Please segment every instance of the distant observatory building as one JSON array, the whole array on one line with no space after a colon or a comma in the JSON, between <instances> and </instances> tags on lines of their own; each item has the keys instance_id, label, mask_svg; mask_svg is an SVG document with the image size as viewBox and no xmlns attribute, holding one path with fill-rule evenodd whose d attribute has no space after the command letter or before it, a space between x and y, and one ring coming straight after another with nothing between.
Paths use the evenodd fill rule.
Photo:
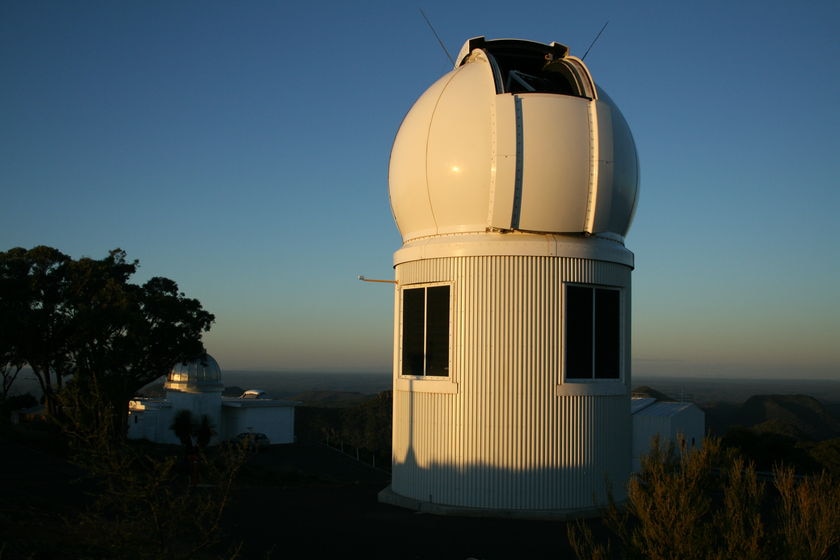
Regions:
<instances>
[{"instance_id":1,"label":"distant observatory building","mask_svg":"<svg viewBox=\"0 0 840 560\"><path fill-rule=\"evenodd\" d=\"M164 398L143 398L137 397L129 402L128 435L129 439L145 439L153 442L169 444L180 444L179 440L172 428L173 421L180 411L189 411L197 423L206 417L214 433L210 443L214 444L231 439L242 433L264 433L271 444L294 443L294 426L296 402L269 398L262 390L247 390L237 398L225 397L221 367L209 353L198 359L174 365L166 377Z\"/></svg>"},{"instance_id":2,"label":"distant observatory building","mask_svg":"<svg viewBox=\"0 0 840 560\"><path fill-rule=\"evenodd\" d=\"M390 203L404 245L394 253L395 290L393 459L391 485L380 493L380 501L414 509L442 513L534 517L572 517L590 514L607 504L608 483L619 501L631 469L630 349L632 253L623 245L637 204L639 172L636 148L628 126L614 102L594 82L586 66L561 44L477 37L466 41L452 70L434 83L406 114L393 144L389 173Z\"/></svg>"}]
</instances>

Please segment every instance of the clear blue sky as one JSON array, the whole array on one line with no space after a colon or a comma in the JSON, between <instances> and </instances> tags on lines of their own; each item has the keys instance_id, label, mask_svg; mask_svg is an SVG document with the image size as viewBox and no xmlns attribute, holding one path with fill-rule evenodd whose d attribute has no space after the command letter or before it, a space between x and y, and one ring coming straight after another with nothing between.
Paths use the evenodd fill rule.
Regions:
<instances>
[{"instance_id":1,"label":"clear blue sky","mask_svg":"<svg viewBox=\"0 0 840 560\"><path fill-rule=\"evenodd\" d=\"M339 1L3 1L0 9L0 249L51 245L74 257L101 258L117 246L142 265L135 283L156 275L170 278L218 318L204 343L224 369L389 371L393 339L392 286L361 282L356 277L393 278L392 255L402 244L387 201L387 168L391 145L402 118L419 95L452 66L419 10L429 17L447 50L454 56L466 39L477 35L563 42L581 57L605 23L609 24L585 59L594 77L621 108L634 133L641 162L641 199L626 245L637 256L633 280L633 374L840 378L840 251L837 240L840 209L840 2L826 1L589 2Z\"/></svg>"}]
</instances>

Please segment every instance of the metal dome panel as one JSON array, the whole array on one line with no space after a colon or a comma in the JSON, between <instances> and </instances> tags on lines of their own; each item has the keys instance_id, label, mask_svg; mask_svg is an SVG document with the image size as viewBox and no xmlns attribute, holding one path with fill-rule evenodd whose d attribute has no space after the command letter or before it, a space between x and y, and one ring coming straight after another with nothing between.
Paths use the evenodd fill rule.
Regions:
<instances>
[{"instance_id":1,"label":"metal dome panel","mask_svg":"<svg viewBox=\"0 0 840 560\"><path fill-rule=\"evenodd\" d=\"M595 85L583 61L568 55L567 48L554 42L548 45L511 39L489 41L477 37L464 44L457 67L434 83L417 101L406 115L393 143L389 168L389 192L393 215L404 241L435 235L494 230L516 230L546 233L599 234L621 239L626 235L634 214L638 189L638 163L635 145L627 123L611 99Z\"/></svg>"},{"instance_id":2,"label":"metal dome panel","mask_svg":"<svg viewBox=\"0 0 840 560\"><path fill-rule=\"evenodd\" d=\"M427 175L427 187L437 226L437 234L463 231L480 231L486 228L488 216L489 186L491 182L493 129L490 114L494 96L493 77L486 62L482 64L468 64L449 81L439 100L429 127L426 157Z\"/></svg>"},{"instance_id":3,"label":"metal dome panel","mask_svg":"<svg viewBox=\"0 0 840 560\"><path fill-rule=\"evenodd\" d=\"M593 174L592 168L594 143L590 112L591 101L577 97L545 94L534 94L521 98L521 153L522 167L521 208L517 222L513 224L515 229L544 232L584 232L590 192L590 180Z\"/></svg>"},{"instance_id":4,"label":"metal dome panel","mask_svg":"<svg viewBox=\"0 0 840 560\"><path fill-rule=\"evenodd\" d=\"M194 361L176 364L169 373L165 385L165 389L186 392L218 392L224 389L221 379L221 370L217 362L212 356L205 354L205 356Z\"/></svg>"},{"instance_id":5,"label":"metal dome panel","mask_svg":"<svg viewBox=\"0 0 840 560\"><path fill-rule=\"evenodd\" d=\"M617 106L602 88L598 88L599 97L596 105L600 143L597 195L597 209L591 229L594 233L605 232L613 232L625 237L632 223L637 205L640 176L637 150L629 126Z\"/></svg>"},{"instance_id":6,"label":"metal dome panel","mask_svg":"<svg viewBox=\"0 0 840 560\"><path fill-rule=\"evenodd\" d=\"M427 169L426 154L429 124L433 117L438 98L454 75L453 71L438 79L417 101L405 116L393 144L389 164L389 181L392 187L388 190L393 216L404 238L410 232L415 236L433 235L436 231L434 215L429 201L427 187Z\"/></svg>"}]
</instances>

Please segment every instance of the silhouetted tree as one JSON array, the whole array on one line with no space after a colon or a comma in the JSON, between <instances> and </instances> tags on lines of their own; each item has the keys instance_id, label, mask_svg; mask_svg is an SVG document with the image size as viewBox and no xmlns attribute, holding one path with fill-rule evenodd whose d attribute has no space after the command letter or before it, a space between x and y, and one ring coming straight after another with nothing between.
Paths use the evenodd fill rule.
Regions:
<instances>
[{"instance_id":1,"label":"silhouetted tree","mask_svg":"<svg viewBox=\"0 0 840 560\"><path fill-rule=\"evenodd\" d=\"M170 426L170 428L175 434L187 450L192 450L193 446L203 449L208 446L215 432L208 416L203 414L198 421L190 410L182 409L176 413Z\"/></svg>"},{"instance_id":2,"label":"silhouetted tree","mask_svg":"<svg viewBox=\"0 0 840 560\"><path fill-rule=\"evenodd\" d=\"M807 449L809 456L840 483L840 438L833 438L810 445Z\"/></svg>"},{"instance_id":3,"label":"silhouetted tree","mask_svg":"<svg viewBox=\"0 0 840 560\"><path fill-rule=\"evenodd\" d=\"M166 278L156 277L139 286L128 281L137 270L138 261L127 262L125 251L114 249L102 260L87 258L75 260L52 248L38 247L30 250L15 248L0 255L0 325L7 319L14 328L0 330L0 348L7 348L6 363L26 363L33 369L49 404L66 379L72 379L82 393L96 385L114 416L114 432L125 435L127 403L139 388L168 373L174 364L198 358L205 353L201 338L214 321L214 316L203 309L197 300L184 297L175 282ZM51 412L57 411L50 403Z\"/></svg>"},{"instance_id":4,"label":"silhouetted tree","mask_svg":"<svg viewBox=\"0 0 840 560\"><path fill-rule=\"evenodd\" d=\"M35 375L48 406L52 405L54 391L62 386L64 377L69 374L71 369L67 361L67 344L70 330L71 314L66 304L65 291L67 286L66 273L71 258L54 248L39 246L30 250L15 248L0 254L0 345L4 350L2 357L8 364L28 364Z\"/></svg>"},{"instance_id":5,"label":"silhouetted tree","mask_svg":"<svg viewBox=\"0 0 840 560\"><path fill-rule=\"evenodd\" d=\"M2 392L0 392L0 399L4 400L9 397L11 389L23 366L22 364L17 364L13 363L7 359L0 358L0 377L2 377Z\"/></svg>"},{"instance_id":6,"label":"silhouetted tree","mask_svg":"<svg viewBox=\"0 0 840 560\"><path fill-rule=\"evenodd\" d=\"M174 433L184 447L188 449L192 449L193 443L192 438L194 430L192 415L191 410L182 409L177 412L174 417L170 428Z\"/></svg>"},{"instance_id":7,"label":"silhouetted tree","mask_svg":"<svg viewBox=\"0 0 840 560\"><path fill-rule=\"evenodd\" d=\"M776 467L782 464L794 468L801 473L812 473L819 472L820 466L806 451L795 438L780 433L758 431L754 429L738 426L734 426L721 439L723 446L737 450L742 455L753 462L758 470L770 472Z\"/></svg>"}]
</instances>

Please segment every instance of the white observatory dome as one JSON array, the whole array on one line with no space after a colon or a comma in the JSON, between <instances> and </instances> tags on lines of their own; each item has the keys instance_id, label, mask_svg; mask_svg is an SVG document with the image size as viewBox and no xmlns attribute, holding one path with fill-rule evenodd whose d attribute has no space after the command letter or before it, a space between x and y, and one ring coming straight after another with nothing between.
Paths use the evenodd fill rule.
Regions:
<instances>
[{"instance_id":1,"label":"white observatory dome","mask_svg":"<svg viewBox=\"0 0 840 560\"><path fill-rule=\"evenodd\" d=\"M582 60L569 55L567 46L511 39L487 40L479 36L464 43L454 69L438 80L417 100L404 119L394 141L389 166L389 190L392 212L404 242L422 237L446 234L497 231L599 235L623 242L635 212L639 182L639 169L635 144L626 121L613 101L594 82Z\"/></svg>"},{"instance_id":2,"label":"white observatory dome","mask_svg":"<svg viewBox=\"0 0 840 560\"><path fill-rule=\"evenodd\" d=\"M214 358L206 353L202 358L189 362L176 364L169 373L165 385L165 389L191 393L216 392L222 391L224 387L221 380L221 371L220 367Z\"/></svg>"}]
</instances>

